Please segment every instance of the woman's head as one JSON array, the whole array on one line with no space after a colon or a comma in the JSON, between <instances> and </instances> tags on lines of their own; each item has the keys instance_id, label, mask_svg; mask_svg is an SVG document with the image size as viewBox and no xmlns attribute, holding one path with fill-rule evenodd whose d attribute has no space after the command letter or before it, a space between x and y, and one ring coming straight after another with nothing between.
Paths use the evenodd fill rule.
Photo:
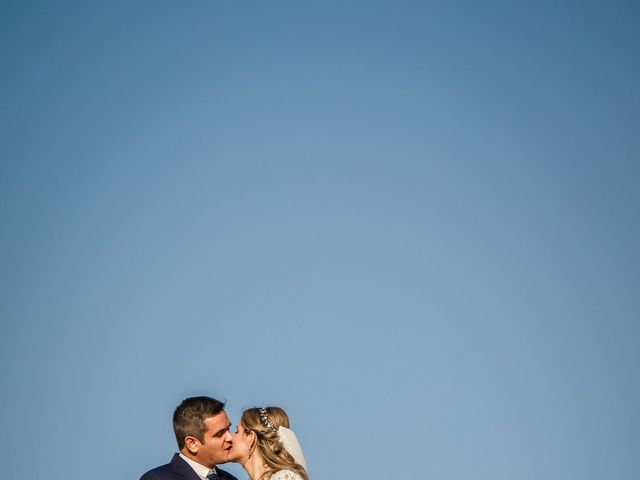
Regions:
<instances>
[{"instance_id":1,"label":"woman's head","mask_svg":"<svg viewBox=\"0 0 640 480\"><path fill-rule=\"evenodd\" d=\"M285 411L278 407L267 407L265 408L251 408L244 411L238 424L237 432L233 436L233 445L229 459L243 464L251 455L258 454L267 468L263 478L269 478L271 474L279 470L288 469L297 473L305 480L309 480L303 465L299 465L283 444L279 430L280 426L289 429L289 419Z\"/></svg>"}]
</instances>

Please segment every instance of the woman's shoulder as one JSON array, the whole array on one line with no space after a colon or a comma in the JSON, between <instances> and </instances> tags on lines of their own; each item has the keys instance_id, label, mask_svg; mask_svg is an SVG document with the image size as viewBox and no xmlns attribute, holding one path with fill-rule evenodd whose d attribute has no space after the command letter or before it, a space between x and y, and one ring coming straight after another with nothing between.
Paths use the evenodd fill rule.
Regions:
<instances>
[{"instance_id":1,"label":"woman's shoulder","mask_svg":"<svg viewBox=\"0 0 640 480\"><path fill-rule=\"evenodd\" d=\"M301 477L296 473L290 470L284 469L286 470L281 470L277 472L272 475L271 480L302 480L302 477Z\"/></svg>"}]
</instances>

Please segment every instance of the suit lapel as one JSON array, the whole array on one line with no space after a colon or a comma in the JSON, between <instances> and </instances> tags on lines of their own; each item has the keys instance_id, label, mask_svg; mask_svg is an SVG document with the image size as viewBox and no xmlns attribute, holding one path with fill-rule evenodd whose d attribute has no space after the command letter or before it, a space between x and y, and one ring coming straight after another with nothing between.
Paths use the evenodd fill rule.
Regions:
<instances>
[{"instance_id":1,"label":"suit lapel","mask_svg":"<svg viewBox=\"0 0 640 480\"><path fill-rule=\"evenodd\" d=\"M182 458L176 453L172 459L170 464L174 472L179 475L185 477L185 480L201 480L199 476L195 472L191 466ZM216 466L216 470L221 480L238 480L234 476Z\"/></svg>"},{"instance_id":2,"label":"suit lapel","mask_svg":"<svg viewBox=\"0 0 640 480\"><path fill-rule=\"evenodd\" d=\"M172 459L170 464L174 472L179 475L186 477L187 480L201 480L190 465L176 453Z\"/></svg>"}]
</instances>

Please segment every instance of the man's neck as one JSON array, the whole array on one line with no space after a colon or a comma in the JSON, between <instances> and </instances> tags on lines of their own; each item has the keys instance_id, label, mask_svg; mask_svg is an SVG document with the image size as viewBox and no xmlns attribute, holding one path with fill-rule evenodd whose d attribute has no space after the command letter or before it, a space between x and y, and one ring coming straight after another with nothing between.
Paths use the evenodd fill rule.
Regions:
<instances>
[{"instance_id":1,"label":"man's neck","mask_svg":"<svg viewBox=\"0 0 640 480\"><path fill-rule=\"evenodd\" d=\"M199 460L187 452L181 451L180 455L193 469L200 477L206 477L208 473L211 469L215 469L215 465L210 467L199 462Z\"/></svg>"}]
</instances>

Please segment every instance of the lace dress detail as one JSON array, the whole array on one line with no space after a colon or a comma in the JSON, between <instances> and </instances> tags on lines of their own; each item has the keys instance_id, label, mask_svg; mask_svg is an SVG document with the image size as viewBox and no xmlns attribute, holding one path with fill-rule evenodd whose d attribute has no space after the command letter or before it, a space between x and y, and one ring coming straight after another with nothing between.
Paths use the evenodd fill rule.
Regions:
<instances>
[{"instance_id":1,"label":"lace dress detail","mask_svg":"<svg viewBox=\"0 0 640 480\"><path fill-rule=\"evenodd\" d=\"M302 480L302 479L299 475L294 472L290 470L281 470L272 475L271 480Z\"/></svg>"}]
</instances>

